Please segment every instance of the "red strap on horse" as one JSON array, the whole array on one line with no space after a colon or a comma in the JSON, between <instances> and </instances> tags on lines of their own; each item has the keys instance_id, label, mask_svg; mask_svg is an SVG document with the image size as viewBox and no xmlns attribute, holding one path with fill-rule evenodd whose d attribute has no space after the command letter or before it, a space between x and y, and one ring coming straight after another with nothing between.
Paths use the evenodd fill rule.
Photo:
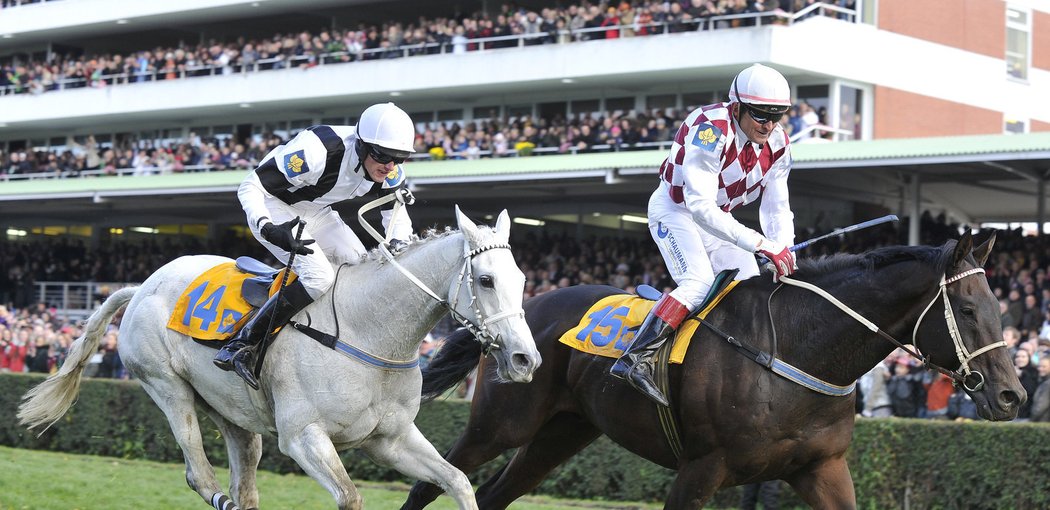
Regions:
<instances>
[{"instance_id":1,"label":"red strap on horse","mask_svg":"<svg viewBox=\"0 0 1050 510\"><path fill-rule=\"evenodd\" d=\"M672 328L677 329L681 323L689 313L689 309L670 295L668 294L662 297L655 306L653 312L656 316L665 321Z\"/></svg>"}]
</instances>

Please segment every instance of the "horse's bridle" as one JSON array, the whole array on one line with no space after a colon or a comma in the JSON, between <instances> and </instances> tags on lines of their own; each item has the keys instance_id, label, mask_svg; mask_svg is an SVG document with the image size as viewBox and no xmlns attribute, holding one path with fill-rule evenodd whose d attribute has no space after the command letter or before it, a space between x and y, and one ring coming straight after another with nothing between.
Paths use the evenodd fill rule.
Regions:
<instances>
[{"instance_id":1,"label":"horse's bridle","mask_svg":"<svg viewBox=\"0 0 1050 510\"><path fill-rule=\"evenodd\" d=\"M868 328L922 362L925 367L944 374L968 391L972 392L979 391L985 385L985 377L980 372L970 369L969 362L978 356L997 348L1006 346L1005 341L999 341L969 352L963 343L959 329L947 295L947 286L968 276L985 273L984 268L974 268L950 277L942 276L938 290L917 320L913 330L912 345L917 346L917 335L919 327L926 314L937 300L943 296L945 311L944 315L960 364L959 370L953 371L933 363L925 356L909 348L849 307L817 286L788 277L781 277L780 281L790 285L804 288L818 294Z\"/></svg>"},{"instance_id":2,"label":"horse's bridle","mask_svg":"<svg viewBox=\"0 0 1050 510\"><path fill-rule=\"evenodd\" d=\"M980 390L985 385L985 378L981 372L970 369L969 362L978 356L997 348L1006 347L1005 341L1000 341L982 347L970 353L963 343L956 319L952 310L947 294L947 286L968 276L985 273L984 268L975 268L955 275L949 278L942 275L938 291L919 317L913 330L912 343L918 349L918 330L927 312L931 309L938 298L943 296L944 308L944 315L960 364L959 370L950 372L913 353L908 353L923 361L925 365L934 368L950 377L965 389L972 392Z\"/></svg>"},{"instance_id":3,"label":"horse's bridle","mask_svg":"<svg viewBox=\"0 0 1050 510\"><path fill-rule=\"evenodd\" d=\"M390 220L391 224L404 203L412 204L413 199L409 193L400 190L365 204L358 211L359 222L368 233L379 242L379 249L387 261L415 285L444 307L456 321L470 331L482 345L483 354L487 355L494 350L502 349L498 336L494 337L489 328L490 324L515 316L524 317L524 310L520 308L500 312L486 317L479 305L473 277L472 262L474 257L484 252L495 249L511 249L509 243L495 243L469 250L465 250L461 267L455 284L450 286L448 298L441 298L423 282L396 261L386 246L386 240L364 220L363 213L391 201L397 200ZM456 311L460 290L465 282L469 282L468 289L470 304L474 314L473 320Z\"/></svg>"}]
</instances>

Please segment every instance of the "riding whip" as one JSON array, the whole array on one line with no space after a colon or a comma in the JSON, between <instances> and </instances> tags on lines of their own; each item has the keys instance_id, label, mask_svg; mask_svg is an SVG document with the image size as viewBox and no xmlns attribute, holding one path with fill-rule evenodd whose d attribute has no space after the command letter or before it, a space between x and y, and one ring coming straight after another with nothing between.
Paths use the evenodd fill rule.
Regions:
<instances>
[{"instance_id":1,"label":"riding whip","mask_svg":"<svg viewBox=\"0 0 1050 510\"><path fill-rule=\"evenodd\" d=\"M895 222L900 220L897 216L892 214L881 217L838 229L831 232L802 242L794 245L788 248L789 251L794 252L806 248L815 243L826 239L889 222ZM763 266L770 262L765 256L757 256L758 266Z\"/></svg>"},{"instance_id":2,"label":"riding whip","mask_svg":"<svg viewBox=\"0 0 1050 510\"><path fill-rule=\"evenodd\" d=\"M277 293L275 297L278 304L283 296L284 291L297 251L294 249L290 251L290 255L281 277ZM265 351L272 339L275 319L277 314L273 313L270 317L269 322L262 341L259 345L261 353ZM300 242L306 222L299 218L295 240L297 246ZM263 356L256 357L256 366L252 369L257 379L260 375ZM246 348L255 349L257 345L253 345Z\"/></svg>"}]
</instances>

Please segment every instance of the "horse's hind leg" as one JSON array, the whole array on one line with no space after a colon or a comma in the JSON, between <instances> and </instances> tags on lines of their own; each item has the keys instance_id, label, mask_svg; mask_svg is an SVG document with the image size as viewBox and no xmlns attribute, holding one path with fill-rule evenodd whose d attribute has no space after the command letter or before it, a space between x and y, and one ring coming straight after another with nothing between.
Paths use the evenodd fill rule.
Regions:
<instances>
[{"instance_id":1,"label":"horse's hind leg","mask_svg":"<svg viewBox=\"0 0 1050 510\"><path fill-rule=\"evenodd\" d=\"M339 510L359 510L363 507L361 496L345 469L331 440L321 427L314 423L308 424L298 432L285 430L279 425L279 444L281 451L296 461L303 470L330 492L336 500Z\"/></svg>"},{"instance_id":2,"label":"horse's hind leg","mask_svg":"<svg viewBox=\"0 0 1050 510\"><path fill-rule=\"evenodd\" d=\"M480 509L504 509L518 498L534 489L540 484L550 471L580 451L600 435L600 431L581 416L567 413L559 413L544 425L535 435L529 443L520 447L508 464L480 487L477 492L477 498Z\"/></svg>"},{"instance_id":3,"label":"horse's hind leg","mask_svg":"<svg viewBox=\"0 0 1050 510\"><path fill-rule=\"evenodd\" d=\"M239 508L223 493L204 451L198 419L195 408L195 393L189 384L175 376L168 378L153 377L140 372L142 386L166 416L173 434L183 452L186 465L186 483L207 502L219 510L235 510Z\"/></svg>"},{"instance_id":4,"label":"horse's hind leg","mask_svg":"<svg viewBox=\"0 0 1050 510\"><path fill-rule=\"evenodd\" d=\"M409 423L401 435L376 437L363 447L366 453L377 462L391 467L410 477L422 480L439 486L455 500L461 510L475 510L479 508L475 501L472 486L465 474L443 458L413 423Z\"/></svg>"},{"instance_id":5,"label":"horse's hind leg","mask_svg":"<svg viewBox=\"0 0 1050 510\"><path fill-rule=\"evenodd\" d=\"M239 427L228 421L220 414L198 398L198 403L217 426L225 439L228 453L230 468L230 493L234 498L235 503L244 509L257 509L259 505L259 496L256 481L256 473L262 453L262 443L261 436Z\"/></svg>"},{"instance_id":6,"label":"horse's hind leg","mask_svg":"<svg viewBox=\"0 0 1050 510\"><path fill-rule=\"evenodd\" d=\"M848 466L844 457L836 457L820 462L809 469L798 473L787 479L801 498L814 509L856 509L856 503L855 490Z\"/></svg>"}]
</instances>

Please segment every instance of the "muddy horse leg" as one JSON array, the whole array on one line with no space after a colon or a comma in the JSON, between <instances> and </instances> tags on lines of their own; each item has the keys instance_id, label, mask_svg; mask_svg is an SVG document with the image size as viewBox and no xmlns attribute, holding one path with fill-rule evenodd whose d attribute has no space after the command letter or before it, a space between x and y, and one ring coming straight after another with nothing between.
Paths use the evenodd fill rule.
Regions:
<instances>
[{"instance_id":1,"label":"muddy horse leg","mask_svg":"<svg viewBox=\"0 0 1050 510\"><path fill-rule=\"evenodd\" d=\"M717 450L706 456L688 461L681 464L664 506L664 510L694 510L702 508L721 486L725 476L724 452Z\"/></svg>"},{"instance_id":2,"label":"muddy horse leg","mask_svg":"<svg viewBox=\"0 0 1050 510\"><path fill-rule=\"evenodd\" d=\"M530 442L520 447L508 464L480 487L477 492L477 500L480 508L487 509L504 509L517 499L537 487L551 470L580 451L600 435L600 431L581 416L568 413L558 413L534 435Z\"/></svg>"},{"instance_id":3,"label":"muddy horse leg","mask_svg":"<svg viewBox=\"0 0 1050 510\"><path fill-rule=\"evenodd\" d=\"M259 508L259 495L256 483L256 475L262 452L262 441L260 435L246 430L230 422L200 399L198 399L198 407L203 408L219 429L226 443L230 468L230 493L237 505L247 510L254 510Z\"/></svg>"},{"instance_id":4,"label":"muddy horse leg","mask_svg":"<svg viewBox=\"0 0 1050 510\"><path fill-rule=\"evenodd\" d=\"M853 482L846 462L845 457L834 457L813 465L811 469L801 471L787 480L802 499L814 509L856 509L856 500Z\"/></svg>"},{"instance_id":5,"label":"muddy horse leg","mask_svg":"<svg viewBox=\"0 0 1050 510\"><path fill-rule=\"evenodd\" d=\"M195 406L195 393L190 385L173 374L170 378L164 378L143 376L140 380L142 386L166 416L174 436L184 455L186 467L186 482L206 502L216 508L224 510L238 510L237 506L223 493L205 453Z\"/></svg>"}]
</instances>

